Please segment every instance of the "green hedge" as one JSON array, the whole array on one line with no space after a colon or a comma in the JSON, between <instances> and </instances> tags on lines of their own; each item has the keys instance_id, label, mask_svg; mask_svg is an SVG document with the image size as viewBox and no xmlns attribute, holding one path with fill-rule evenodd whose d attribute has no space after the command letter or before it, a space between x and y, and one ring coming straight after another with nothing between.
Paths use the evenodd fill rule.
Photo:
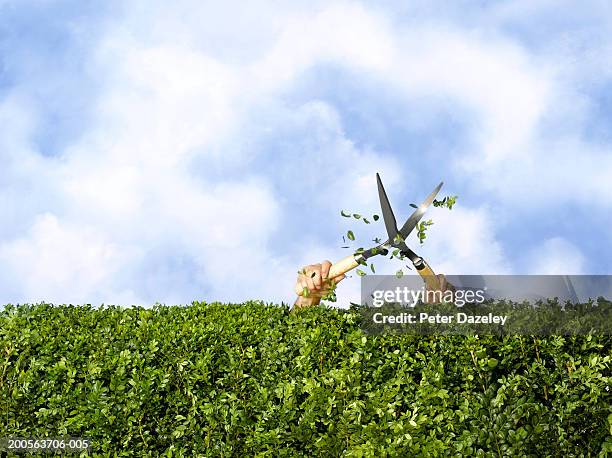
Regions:
<instances>
[{"instance_id":1,"label":"green hedge","mask_svg":"<svg viewBox=\"0 0 612 458\"><path fill-rule=\"evenodd\" d=\"M598 456L612 452L611 376L611 336L546 337L440 336L366 336L360 329L358 311L314 308L291 314L288 308L251 302L239 305L195 303L186 307L135 308L35 305L7 306L0 314L0 437L78 436L91 438L95 456Z\"/></svg>"}]
</instances>

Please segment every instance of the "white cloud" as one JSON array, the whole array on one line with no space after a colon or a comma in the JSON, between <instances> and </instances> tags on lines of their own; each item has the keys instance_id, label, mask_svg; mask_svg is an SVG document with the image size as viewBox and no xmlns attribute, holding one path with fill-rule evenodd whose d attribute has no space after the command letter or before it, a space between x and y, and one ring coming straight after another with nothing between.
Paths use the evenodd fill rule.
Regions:
<instances>
[{"instance_id":1,"label":"white cloud","mask_svg":"<svg viewBox=\"0 0 612 458\"><path fill-rule=\"evenodd\" d=\"M115 290L113 285L114 277L125 263L133 262L138 253L127 251L106 238L104 234L94 228L84 226L74 227L58 220L57 216L50 214L44 214L37 218L27 235L0 246L0 258L5 274L4 281L19 283L17 300L33 302L44 301L79 304L89 302L93 291L98 298L108 302L120 300L134 302L138 302L137 296L130 290ZM12 285L6 283L5 287L10 291Z\"/></svg>"},{"instance_id":2,"label":"white cloud","mask_svg":"<svg viewBox=\"0 0 612 458\"><path fill-rule=\"evenodd\" d=\"M575 275L584 274L586 260L580 249L570 242L560 237L554 237L545 241L539 246L533 249L528 255L526 264L530 274L549 275Z\"/></svg>"},{"instance_id":3,"label":"white cloud","mask_svg":"<svg viewBox=\"0 0 612 458\"><path fill-rule=\"evenodd\" d=\"M0 104L0 120L5 127L0 139L2 217L19 225L17 230L0 229L0 255L4 260L4 289L16 297L83 301L189 301L196 290L207 300L288 299L297 268L304 264L343 256L329 241L306 237L279 249L274 243L288 221L299 219L304 207L336 212L338 208L378 209L373 173L380 171L389 190L413 181L396 155L356 145L343 128L343 114L326 100L289 103L287 96L300 76L318 65L331 63L348 69L351 76L373 82L409 106L424 97L461 107L467 115L468 145L457 145L455 168L477 193L491 193L508 206L525 203L541 207L557 198L589 205L594 194L610 205L612 164L607 147L595 148L583 139L579 127L564 130L560 140L558 121L551 113L564 98L565 122L586 118L587 105L560 75L556 61L533 55L517 42L491 31L472 31L435 20L404 26L380 12L352 2L288 7L250 6L240 11L185 1L176 5L136 3L128 5L85 62L92 74L100 74L96 113L86 131L57 158L43 158L33 150L32 136L38 122L37 109L18 88ZM458 208L450 212L436 211L430 239L420 252L439 273L509 273L513 264L496 236L497 224L489 207ZM286 132L292 152L270 153L261 149L277 134ZM559 260L551 254L561 242L551 242L537 268L555 270ZM339 292L349 301L358 299L357 280L344 281ZM172 275L174 259L188 258L190 263ZM569 252L582 269L586 260L570 246ZM223 23L236 19L239 30L230 34ZM581 101L580 108L571 113L572 100ZM306 193L295 197L293 187ZM159 269L146 264L159 261Z\"/></svg>"},{"instance_id":4,"label":"white cloud","mask_svg":"<svg viewBox=\"0 0 612 458\"><path fill-rule=\"evenodd\" d=\"M541 65L536 67L525 50L510 41L494 36L472 33L446 26L429 24L409 29L401 38L402 45L394 60L396 67L388 77L410 95L435 95L463 103L476 116L472 121L479 126L473 129L474 140L478 153L474 156L485 163L521 159L525 154L524 148L531 140L538 123L550 103L552 82L550 77L551 69Z\"/></svg>"},{"instance_id":5,"label":"white cloud","mask_svg":"<svg viewBox=\"0 0 612 458\"><path fill-rule=\"evenodd\" d=\"M284 28L280 33L275 44L263 59L253 64L251 70L256 81L266 87L270 87L276 90L282 83L289 82L302 72L316 63L330 62L356 68L368 72L385 72L389 70L393 59L393 42L387 22L384 17L376 14L355 3L336 3L318 11L286 17Z\"/></svg>"},{"instance_id":6,"label":"white cloud","mask_svg":"<svg viewBox=\"0 0 612 458\"><path fill-rule=\"evenodd\" d=\"M427 231L427 238L421 250L417 241L413 243L413 249L428 261L436 273L453 274L473 274L477 275L496 274L507 274L512 273L512 267L509 263L508 258L495 234L496 225L491 216L491 212L486 208L478 208L472 209L456 206L450 211L443 209L434 209L425 217L433 219L434 223Z\"/></svg>"},{"instance_id":7,"label":"white cloud","mask_svg":"<svg viewBox=\"0 0 612 458\"><path fill-rule=\"evenodd\" d=\"M116 242L117 252L132 250L140 254L117 263L135 276L123 280L137 289L149 281L140 277L149 247L162 244L180 248L194 256L197 269L194 278L206 286L200 298L237 301L253 298L292 301L290 296L297 266L315 259L316 250L310 249L300 255L275 258L268 250L269 235L280 223L274 195L264 179L243 177L238 181L228 179L211 183L198 182L179 160L174 163L153 159L150 163L137 154L132 154L131 141L119 142L113 139L108 150L90 139L98 139L105 130L92 131L81 144L74 145L65 155L57 174L67 217L82 227L93 223L107 237ZM81 302L95 302L109 296L124 300L143 301L125 294L115 295L107 281L124 271L111 270L104 273L103 259L91 259L91 266L98 265L100 270L83 270L78 263L70 269L60 260L66 244L73 240L75 253L88 243L102 243L91 237L81 236L76 232L69 234L56 228L57 224L42 224L38 220L28 236L5 244L4 249L7 258L12 257L10 269L18 274L19 294L28 301L38 297L62 302L61 291L65 291L68 284L79 284L67 297L82 298ZM322 104L314 104L315 120L330 129L335 155L360 165L354 169L338 167L343 176L338 176L320 196L320 203L327 203L329 198L345 192L354 180L361 193L347 193L358 201L360 196L367 196L371 202L373 193L364 189L364 176L373 166L374 156L370 154L370 160L360 160L360 155L343 136L334 114ZM43 253L45 261L27 283L20 280L37 254ZM158 291L155 300L170 303L182 300L180 295L171 291ZM130 114L130 103L120 108L122 116L138 116L138 107ZM54 261L57 269L66 270L65 277L55 278ZM46 231L54 243L39 243ZM137 136L144 133L132 127L127 131ZM389 168L389 177L398 176ZM168 252L167 257L180 254Z\"/></svg>"}]
</instances>

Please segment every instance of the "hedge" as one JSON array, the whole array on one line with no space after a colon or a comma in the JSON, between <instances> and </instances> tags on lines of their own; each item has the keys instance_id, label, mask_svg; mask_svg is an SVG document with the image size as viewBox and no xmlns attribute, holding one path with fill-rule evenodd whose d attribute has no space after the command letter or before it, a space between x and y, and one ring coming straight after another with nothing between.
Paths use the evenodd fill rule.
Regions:
<instances>
[{"instance_id":1,"label":"hedge","mask_svg":"<svg viewBox=\"0 0 612 458\"><path fill-rule=\"evenodd\" d=\"M611 336L461 336L365 335L359 326L359 311L317 307L292 313L288 307L254 301L242 304L196 303L189 306L115 307L32 305L6 306L0 315L0 437L89 437L92 441L91 456L262 456L606 456L612 449L611 378Z\"/></svg>"}]
</instances>

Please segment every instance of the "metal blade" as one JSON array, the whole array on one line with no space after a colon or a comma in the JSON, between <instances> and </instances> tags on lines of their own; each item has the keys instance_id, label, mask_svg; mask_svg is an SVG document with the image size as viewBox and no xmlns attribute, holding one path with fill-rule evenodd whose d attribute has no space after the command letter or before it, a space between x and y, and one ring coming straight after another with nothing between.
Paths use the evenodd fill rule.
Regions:
<instances>
[{"instance_id":1,"label":"metal blade","mask_svg":"<svg viewBox=\"0 0 612 458\"><path fill-rule=\"evenodd\" d=\"M407 220L399 231L400 236L405 240L426 212L427 208L431 205L442 186L444 182L441 182L423 202L413 213Z\"/></svg>"},{"instance_id":2,"label":"metal blade","mask_svg":"<svg viewBox=\"0 0 612 458\"><path fill-rule=\"evenodd\" d=\"M380 177L377 172L376 177L377 177L378 191L381 208L384 221L390 242L392 243L398 232L396 220L391 207Z\"/></svg>"}]
</instances>

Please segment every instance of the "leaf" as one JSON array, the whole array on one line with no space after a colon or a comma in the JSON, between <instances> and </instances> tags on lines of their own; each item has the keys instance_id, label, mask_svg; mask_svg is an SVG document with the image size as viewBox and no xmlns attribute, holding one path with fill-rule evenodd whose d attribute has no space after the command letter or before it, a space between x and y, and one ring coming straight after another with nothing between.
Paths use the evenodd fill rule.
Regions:
<instances>
[{"instance_id":1,"label":"leaf","mask_svg":"<svg viewBox=\"0 0 612 458\"><path fill-rule=\"evenodd\" d=\"M352 216L356 219L360 219L361 217L361 215L356 213L355 212Z\"/></svg>"},{"instance_id":2,"label":"leaf","mask_svg":"<svg viewBox=\"0 0 612 458\"><path fill-rule=\"evenodd\" d=\"M404 273L401 269L396 272L396 277L399 278L403 277Z\"/></svg>"},{"instance_id":3,"label":"leaf","mask_svg":"<svg viewBox=\"0 0 612 458\"><path fill-rule=\"evenodd\" d=\"M365 276L366 274L365 272L360 269L356 269L356 273L360 276Z\"/></svg>"},{"instance_id":4,"label":"leaf","mask_svg":"<svg viewBox=\"0 0 612 458\"><path fill-rule=\"evenodd\" d=\"M408 205L410 205L410 206L416 209L418 208L418 206L412 203Z\"/></svg>"},{"instance_id":5,"label":"leaf","mask_svg":"<svg viewBox=\"0 0 612 458\"><path fill-rule=\"evenodd\" d=\"M350 248L350 246L341 246L341 248L345 249Z\"/></svg>"},{"instance_id":6,"label":"leaf","mask_svg":"<svg viewBox=\"0 0 612 458\"><path fill-rule=\"evenodd\" d=\"M375 213L372 217L374 221L378 221L379 217L380 216L376 214Z\"/></svg>"},{"instance_id":7,"label":"leaf","mask_svg":"<svg viewBox=\"0 0 612 458\"><path fill-rule=\"evenodd\" d=\"M373 273L375 273L375 270L373 262L371 265L370 263L370 268Z\"/></svg>"},{"instance_id":8,"label":"leaf","mask_svg":"<svg viewBox=\"0 0 612 458\"><path fill-rule=\"evenodd\" d=\"M363 219L364 223L369 224L370 224L370 221L366 218L364 217Z\"/></svg>"},{"instance_id":9,"label":"leaf","mask_svg":"<svg viewBox=\"0 0 612 458\"><path fill-rule=\"evenodd\" d=\"M452 208L456 202L458 196L454 195L456 196L449 197L446 205L449 210L452 210Z\"/></svg>"},{"instance_id":10,"label":"leaf","mask_svg":"<svg viewBox=\"0 0 612 458\"><path fill-rule=\"evenodd\" d=\"M438 200L434 199L433 204L434 207L445 207L451 210L455 203L458 196L454 195L456 196L447 196L442 199L443 200Z\"/></svg>"},{"instance_id":11,"label":"leaf","mask_svg":"<svg viewBox=\"0 0 612 458\"><path fill-rule=\"evenodd\" d=\"M338 301L352 308L341 312L324 304L296 317L289 306L253 301L236 304L194 302L191 306L142 308L96 308L37 305L6 306L0 313L0 380L3 410L10 409L10 423L32 431L44 431L46 426L57 423L61 435L87 430L102 432L94 445L98 450L113 450L140 437L142 448L165 451L158 456L192 456L194 449L211 451L214 456L265 448L270 456L283 456L295 443L311 456L347 448L354 455L484 456L604 456L612 450L611 434L609 332L585 333L575 337L539 336L530 344L531 337L510 334L498 339L481 327L482 335L460 337L438 334L421 338L373 334L363 329L362 304L338 296ZM542 311L533 316L536 326L523 318L518 325L530 333L550 325L549 318L560 314L562 303L542 303ZM482 304L483 310L526 318L512 303ZM567 324L581 326L585 309L600 309L602 304L566 305L583 316ZM304 430L291 428L297 412L302 417ZM90 360L83 365L80 349L86 348ZM569 406L566 412L551 412L551 406ZM415 390L401 390L416 377ZM593 312L598 321L607 316L604 310ZM204 434L192 434L201 422L205 427ZM553 437L561 431L563 442L542 439ZM253 438L245 445L244 432L253 431ZM54 365L65 356L65 370ZM181 439L170 444L174 430ZM159 354L150 354L151 347L159 347ZM224 431L223 425L231 422L232 430ZM83 418L84 405L91 414ZM148 412L161 412L157 419Z\"/></svg>"},{"instance_id":12,"label":"leaf","mask_svg":"<svg viewBox=\"0 0 612 458\"><path fill-rule=\"evenodd\" d=\"M353 241L355 240L355 236L353 232L350 229L347 233L348 240L349 239Z\"/></svg>"},{"instance_id":13,"label":"leaf","mask_svg":"<svg viewBox=\"0 0 612 458\"><path fill-rule=\"evenodd\" d=\"M439 207L444 205L446 201L446 196L444 199L440 200L434 199L433 204L434 207Z\"/></svg>"},{"instance_id":14,"label":"leaf","mask_svg":"<svg viewBox=\"0 0 612 458\"><path fill-rule=\"evenodd\" d=\"M346 217L350 217L351 215L350 213L346 212L343 210L341 210L341 216Z\"/></svg>"},{"instance_id":15,"label":"leaf","mask_svg":"<svg viewBox=\"0 0 612 458\"><path fill-rule=\"evenodd\" d=\"M377 244L380 244L381 240L380 238L375 238L371 240L373 241L373 242Z\"/></svg>"},{"instance_id":16,"label":"leaf","mask_svg":"<svg viewBox=\"0 0 612 458\"><path fill-rule=\"evenodd\" d=\"M423 241L426 237L425 230L426 232L427 228L433 224L433 221L431 219L426 221L422 222L418 225L417 226L417 237L422 245Z\"/></svg>"},{"instance_id":17,"label":"leaf","mask_svg":"<svg viewBox=\"0 0 612 458\"><path fill-rule=\"evenodd\" d=\"M336 290L337 284L332 280L330 280L329 284L329 288L327 294L326 294L320 299L332 302L336 302L337 301Z\"/></svg>"}]
</instances>

